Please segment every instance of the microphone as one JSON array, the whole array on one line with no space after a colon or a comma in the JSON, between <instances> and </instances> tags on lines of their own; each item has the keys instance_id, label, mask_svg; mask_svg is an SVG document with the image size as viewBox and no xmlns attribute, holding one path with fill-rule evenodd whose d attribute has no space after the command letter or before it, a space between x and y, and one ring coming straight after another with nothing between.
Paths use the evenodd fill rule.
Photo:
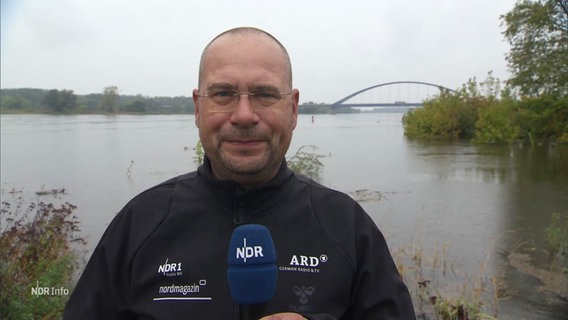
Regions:
<instances>
[{"instance_id":1,"label":"microphone","mask_svg":"<svg viewBox=\"0 0 568 320\"><path fill-rule=\"evenodd\" d=\"M239 306L241 320L258 319L265 315L266 302L270 301L274 296L276 288L277 280L276 252L272 238L268 229L264 226L256 224L248 224L237 227L233 232L229 246L228 257L228 267L227 274L229 286L232 298Z\"/></svg>"}]
</instances>

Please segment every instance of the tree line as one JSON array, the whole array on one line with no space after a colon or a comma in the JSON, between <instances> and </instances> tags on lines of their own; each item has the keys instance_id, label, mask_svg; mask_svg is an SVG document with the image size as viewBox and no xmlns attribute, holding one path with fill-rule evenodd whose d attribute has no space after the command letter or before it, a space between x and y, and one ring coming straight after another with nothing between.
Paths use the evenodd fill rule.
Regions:
<instances>
[{"instance_id":1,"label":"tree line","mask_svg":"<svg viewBox=\"0 0 568 320\"><path fill-rule=\"evenodd\" d=\"M403 121L406 136L413 138L440 139L466 139L480 143L508 143L519 140L534 142L539 141L551 141L561 143L568 143L568 0L518 0L511 11L499 17L506 27L503 35L511 46L510 52L505 56L512 76L503 84L489 72L486 80L479 82L474 78L455 92L445 92L425 102L423 108L410 111L404 116Z\"/></svg>"},{"instance_id":2,"label":"tree line","mask_svg":"<svg viewBox=\"0 0 568 320\"><path fill-rule=\"evenodd\" d=\"M118 95L118 88L114 86L104 87L102 93L78 95L71 90L60 90L54 89L50 90L38 89L0 89L0 108L2 112L13 113L52 113L56 114L91 113L136 113L145 114L194 113L194 107L192 98L183 96L171 97L151 97L139 95Z\"/></svg>"}]
</instances>

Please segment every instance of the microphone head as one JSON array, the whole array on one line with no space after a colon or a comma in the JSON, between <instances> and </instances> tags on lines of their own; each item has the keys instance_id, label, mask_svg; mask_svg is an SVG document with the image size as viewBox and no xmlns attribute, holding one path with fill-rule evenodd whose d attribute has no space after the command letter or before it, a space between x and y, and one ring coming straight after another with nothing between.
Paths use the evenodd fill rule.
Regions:
<instances>
[{"instance_id":1,"label":"microphone head","mask_svg":"<svg viewBox=\"0 0 568 320\"><path fill-rule=\"evenodd\" d=\"M266 302L272 299L275 293L277 280L276 252L272 238L268 229L264 226L256 224L250 224L237 227L233 232L229 246L228 257L228 268L227 273L229 286L232 297L235 302L239 304L257 304Z\"/></svg>"}]
</instances>

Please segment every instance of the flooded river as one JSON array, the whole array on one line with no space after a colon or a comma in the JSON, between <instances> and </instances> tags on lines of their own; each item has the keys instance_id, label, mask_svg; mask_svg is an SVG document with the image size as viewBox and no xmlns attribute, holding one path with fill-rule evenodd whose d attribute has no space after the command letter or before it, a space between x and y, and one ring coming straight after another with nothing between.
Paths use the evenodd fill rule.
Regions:
<instances>
[{"instance_id":1,"label":"flooded river","mask_svg":"<svg viewBox=\"0 0 568 320\"><path fill-rule=\"evenodd\" d=\"M402 273L412 289L418 311L421 298L461 293L459 288L495 297L484 298L487 314L497 313L499 319L565 319L568 311L565 288L559 287L568 275L555 271L555 258L548 253L545 238L553 213L568 216L568 146L474 145L467 143L430 143L408 140L404 137L400 113L300 116L288 156L304 145L318 146L316 152L325 156L322 160L325 167L318 180L323 184L350 194L360 202L383 231L397 261L406 267ZM150 116L113 116L91 115L69 116L25 115L1 115L1 177L2 201L15 201L16 194L35 201L37 191L65 188L65 194L55 198L50 195L39 197L44 201L67 201L76 205L83 235L88 241L87 256L93 248L113 216L132 196L166 179L196 169L193 148L199 139L192 115ZM416 286L416 281L428 281L426 286Z\"/></svg>"}]
</instances>

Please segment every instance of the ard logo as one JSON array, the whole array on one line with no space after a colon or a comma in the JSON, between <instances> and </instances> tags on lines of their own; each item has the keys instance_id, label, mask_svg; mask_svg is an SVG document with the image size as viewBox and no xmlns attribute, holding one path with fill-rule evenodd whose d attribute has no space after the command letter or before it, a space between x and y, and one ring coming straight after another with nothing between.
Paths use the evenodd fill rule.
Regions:
<instances>
[{"instance_id":1,"label":"ard logo","mask_svg":"<svg viewBox=\"0 0 568 320\"><path fill-rule=\"evenodd\" d=\"M313 267L317 267L320 263L321 262L325 263L328 259L326 255L322 255L319 257L311 256L297 255L293 255L291 259L290 264L292 266Z\"/></svg>"}]
</instances>

